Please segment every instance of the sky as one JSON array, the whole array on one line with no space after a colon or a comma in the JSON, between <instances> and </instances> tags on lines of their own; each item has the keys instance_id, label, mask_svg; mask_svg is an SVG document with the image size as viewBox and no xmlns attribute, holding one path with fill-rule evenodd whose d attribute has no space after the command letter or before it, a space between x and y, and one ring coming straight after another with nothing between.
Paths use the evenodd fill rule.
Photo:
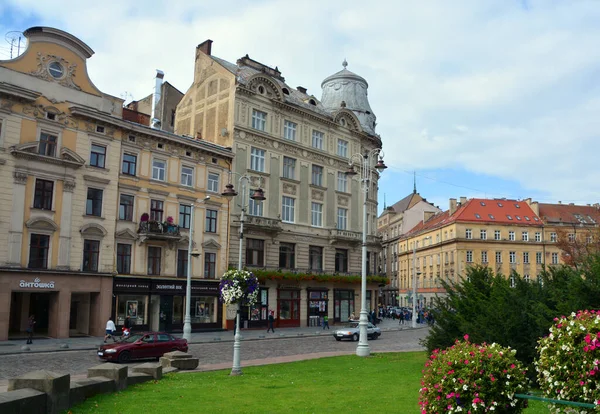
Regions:
<instances>
[{"instance_id":1,"label":"sky","mask_svg":"<svg viewBox=\"0 0 600 414\"><path fill-rule=\"evenodd\" d=\"M88 62L89 76L101 91L130 100L143 98L152 92L156 68L165 71L165 79L185 93L192 82L195 46L207 39L213 39L212 54L232 62L245 55L273 67L278 66L290 87L302 86L320 99L322 79L340 70L345 58L349 69L368 80L370 105L377 117L377 132L381 135L387 168L380 180L379 209L392 204L412 192L415 177L418 193L434 204L447 211L449 198L466 197L532 199L539 202L587 204L600 202L600 8L599 0L432 0L428 1L380 0L369 2L350 0L301 0L205 1L171 0L129 1L1 0L0 11L0 59L9 58L9 44L3 40L6 33L40 25L55 27L77 36L96 52Z\"/></svg>"}]
</instances>

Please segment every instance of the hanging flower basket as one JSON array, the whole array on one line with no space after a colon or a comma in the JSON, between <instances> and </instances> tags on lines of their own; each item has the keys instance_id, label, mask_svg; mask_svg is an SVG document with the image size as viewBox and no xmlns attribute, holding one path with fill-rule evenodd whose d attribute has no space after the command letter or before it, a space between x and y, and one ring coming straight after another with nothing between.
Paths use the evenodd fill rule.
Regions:
<instances>
[{"instance_id":1,"label":"hanging flower basket","mask_svg":"<svg viewBox=\"0 0 600 414\"><path fill-rule=\"evenodd\" d=\"M258 301L259 285L258 280L253 273L243 270L228 270L221 278L219 289L220 297L220 301L228 305L235 304L253 305Z\"/></svg>"}]
</instances>

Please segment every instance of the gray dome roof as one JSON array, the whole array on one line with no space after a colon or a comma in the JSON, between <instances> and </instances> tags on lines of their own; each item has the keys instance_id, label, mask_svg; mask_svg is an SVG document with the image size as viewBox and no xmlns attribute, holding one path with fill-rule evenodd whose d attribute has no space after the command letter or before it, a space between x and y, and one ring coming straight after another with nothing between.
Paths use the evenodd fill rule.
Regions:
<instances>
[{"instance_id":1,"label":"gray dome roof","mask_svg":"<svg viewBox=\"0 0 600 414\"><path fill-rule=\"evenodd\" d=\"M375 136L375 125L376 117L373 113L368 101L367 93L368 85L367 81L360 76L346 69L347 65L346 59L342 64L344 69L326 78L322 83L322 95L321 102L324 108L330 111L336 111L343 107L343 102L348 110L352 110L359 120L364 131Z\"/></svg>"}]
</instances>

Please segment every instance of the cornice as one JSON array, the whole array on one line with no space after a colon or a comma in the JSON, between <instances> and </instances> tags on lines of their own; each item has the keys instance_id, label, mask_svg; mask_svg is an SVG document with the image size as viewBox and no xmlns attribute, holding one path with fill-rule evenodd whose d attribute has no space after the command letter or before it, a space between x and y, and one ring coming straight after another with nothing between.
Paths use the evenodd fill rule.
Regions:
<instances>
[{"instance_id":1,"label":"cornice","mask_svg":"<svg viewBox=\"0 0 600 414\"><path fill-rule=\"evenodd\" d=\"M41 93L28 89L4 82L0 82L0 93L2 93L11 96L11 97L33 102L42 95Z\"/></svg>"}]
</instances>

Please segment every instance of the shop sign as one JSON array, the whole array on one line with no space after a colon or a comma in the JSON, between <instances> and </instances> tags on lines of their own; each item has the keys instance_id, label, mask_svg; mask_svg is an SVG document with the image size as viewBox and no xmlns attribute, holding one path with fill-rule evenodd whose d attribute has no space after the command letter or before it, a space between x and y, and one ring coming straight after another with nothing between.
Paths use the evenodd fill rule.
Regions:
<instances>
[{"instance_id":1,"label":"shop sign","mask_svg":"<svg viewBox=\"0 0 600 414\"><path fill-rule=\"evenodd\" d=\"M54 281L46 282L41 282L41 279L37 278L35 278L32 282L28 282L24 280L20 280L19 286L22 288L31 288L50 289L54 289L55 287L55 283Z\"/></svg>"},{"instance_id":2,"label":"shop sign","mask_svg":"<svg viewBox=\"0 0 600 414\"><path fill-rule=\"evenodd\" d=\"M153 290L157 291L178 292L184 292L184 285L179 283L174 283L167 281L161 281L159 282L154 282L153 286Z\"/></svg>"},{"instance_id":3,"label":"shop sign","mask_svg":"<svg viewBox=\"0 0 600 414\"><path fill-rule=\"evenodd\" d=\"M142 282L132 281L126 280L128 281L115 281L114 286L114 291L145 291L149 290L149 282Z\"/></svg>"}]
</instances>

